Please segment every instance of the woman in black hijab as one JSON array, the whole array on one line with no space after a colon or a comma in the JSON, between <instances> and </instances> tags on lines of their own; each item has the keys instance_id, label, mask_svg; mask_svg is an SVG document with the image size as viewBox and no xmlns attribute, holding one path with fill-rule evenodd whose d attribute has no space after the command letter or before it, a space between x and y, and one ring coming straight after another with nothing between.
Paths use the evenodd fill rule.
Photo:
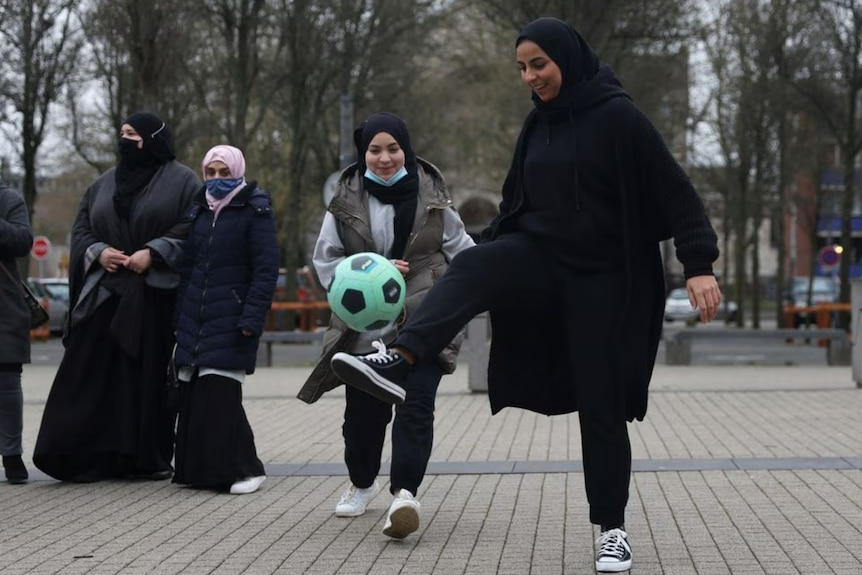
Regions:
<instances>
[{"instance_id":1,"label":"woman in black hijab","mask_svg":"<svg viewBox=\"0 0 862 575\"><path fill-rule=\"evenodd\" d=\"M413 369L435 355L474 315L490 309L493 333L488 372L489 397L493 413L511 405L550 415L579 411L585 479L591 522L601 526L595 569L601 573L629 570L632 557L624 522L632 464L626 422L645 417L647 393L661 330L665 294L659 242L674 237L677 257L684 266L690 300L704 322L714 319L721 297L711 266L718 256L717 239L700 197L652 124L631 100L610 68L604 65L576 30L556 18L541 18L523 27L515 46L522 79L531 90L535 107L525 120L503 188L499 214L483 233L480 245L459 255L402 329L389 350L362 357L336 354L331 367L346 383L396 403L398 388Z\"/></svg>"},{"instance_id":2,"label":"woman in black hijab","mask_svg":"<svg viewBox=\"0 0 862 575\"><path fill-rule=\"evenodd\" d=\"M171 478L175 416L164 397L167 364L173 343L172 315L187 226L182 219L201 184L194 171L176 161L171 130L156 114L138 112L125 119L120 130L118 165L101 175L85 192L73 227L70 264L70 308L64 341L66 348L45 407L33 459L36 466L50 476L67 481L86 482L123 477L163 479Z\"/></svg>"},{"instance_id":3,"label":"woman in black hijab","mask_svg":"<svg viewBox=\"0 0 862 575\"><path fill-rule=\"evenodd\" d=\"M405 307L408 318L438 277L443 276L449 261L462 251L475 246L454 208L442 174L435 166L414 154L405 122L393 113L379 112L368 117L353 134L359 161L343 170L314 248L313 265L323 286L330 286L337 266L347 257L362 252L375 252L391 260L402 274L406 285ZM393 496L382 531L386 536L401 539L419 529L421 504L416 500L433 447L434 405L436 391L443 375L454 371L462 337L454 334L433 359L420 366L412 373L406 401L396 409L392 429L392 448L389 490ZM350 484L334 508L338 517L354 517L362 515L379 490L378 476L388 423L393 419L391 402L383 401L353 388L346 389L343 434ZM334 314L324 337L322 356L298 396L309 404L341 383L330 368L330 360L337 351L367 352L395 338L397 325L360 333L352 330Z\"/></svg>"}]
</instances>

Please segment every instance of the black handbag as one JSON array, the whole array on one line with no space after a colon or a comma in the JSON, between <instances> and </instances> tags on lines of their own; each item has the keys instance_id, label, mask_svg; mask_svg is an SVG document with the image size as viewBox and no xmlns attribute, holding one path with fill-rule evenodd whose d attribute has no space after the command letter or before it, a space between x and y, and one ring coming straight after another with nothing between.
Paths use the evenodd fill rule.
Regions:
<instances>
[{"instance_id":1,"label":"black handbag","mask_svg":"<svg viewBox=\"0 0 862 575\"><path fill-rule=\"evenodd\" d=\"M36 329L46 324L49 320L49 313L41 304L38 298L31 290L24 280L17 280L1 261L0 266L13 283L18 281L20 285L22 294L31 314L31 329Z\"/></svg>"}]
</instances>

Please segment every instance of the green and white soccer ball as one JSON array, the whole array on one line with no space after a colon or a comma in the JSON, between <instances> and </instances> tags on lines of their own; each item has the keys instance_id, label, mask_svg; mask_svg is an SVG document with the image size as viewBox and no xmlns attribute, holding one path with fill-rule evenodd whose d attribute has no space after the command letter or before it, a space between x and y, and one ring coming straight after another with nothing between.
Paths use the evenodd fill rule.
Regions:
<instances>
[{"instance_id":1,"label":"green and white soccer ball","mask_svg":"<svg viewBox=\"0 0 862 575\"><path fill-rule=\"evenodd\" d=\"M327 297L330 308L347 326L356 331L364 332L383 328L395 321L403 309L406 291L406 286L402 275L392 263L381 255L370 252L362 252L346 258L337 265L334 274L334 278L328 292Z\"/></svg>"}]
</instances>

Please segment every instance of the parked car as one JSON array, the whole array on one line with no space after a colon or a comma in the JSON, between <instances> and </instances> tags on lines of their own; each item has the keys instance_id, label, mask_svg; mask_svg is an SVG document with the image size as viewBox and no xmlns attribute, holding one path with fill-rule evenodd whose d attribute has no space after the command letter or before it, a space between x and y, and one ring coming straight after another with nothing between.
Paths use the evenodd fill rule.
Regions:
<instances>
[{"instance_id":1,"label":"parked car","mask_svg":"<svg viewBox=\"0 0 862 575\"><path fill-rule=\"evenodd\" d=\"M795 276L789 291L784 294L785 304L797 307L807 307L809 303L808 296L810 284L811 290L811 305L838 302L840 293L840 285L834 278L826 276L815 276L811 278L807 276ZM795 313L792 326L797 327L805 323L816 323L815 314Z\"/></svg>"},{"instance_id":2,"label":"parked car","mask_svg":"<svg viewBox=\"0 0 862 575\"><path fill-rule=\"evenodd\" d=\"M32 291L45 302L47 302L47 310L49 315L48 328L52 335L63 335L69 304L69 287L67 278L36 278L30 277L27 281Z\"/></svg>"},{"instance_id":3,"label":"parked car","mask_svg":"<svg viewBox=\"0 0 862 575\"><path fill-rule=\"evenodd\" d=\"M688 322L695 321L699 321L700 314L699 310L693 310L690 303L688 294L686 288L676 288L671 291L666 300L664 316L666 322L672 322L676 320ZM736 303L730 300L721 302L716 318L729 322L735 320L738 313L738 307Z\"/></svg>"}]
</instances>

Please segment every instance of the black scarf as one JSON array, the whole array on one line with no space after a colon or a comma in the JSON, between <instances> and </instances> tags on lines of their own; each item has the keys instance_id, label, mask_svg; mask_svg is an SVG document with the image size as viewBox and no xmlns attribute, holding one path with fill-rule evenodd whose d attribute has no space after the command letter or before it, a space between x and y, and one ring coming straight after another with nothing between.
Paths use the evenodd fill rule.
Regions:
<instances>
[{"instance_id":1,"label":"black scarf","mask_svg":"<svg viewBox=\"0 0 862 575\"><path fill-rule=\"evenodd\" d=\"M138 148L136 141L121 137L118 143L120 160L115 171L114 207L118 215L126 220L129 216L134 199L148 184L161 166L175 158L172 132L159 117L153 114L139 112L131 115L122 122L128 124L142 137L142 147Z\"/></svg>"},{"instance_id":2,"label":"black scarf","mask_svg":"<svg viewBox=\"0 0 862 575\"><path fill-rule=\"evenodd\" d=\"M393 114L382 112L373 114L366 119L354 133L354 142L358 151L357 173L361 177L365 191L380 202L393 205L395 212L393 227L394 239L390 257L396 260L403 257L407 242L412 231L418 200L419 181L416 157L412 149L406 125L401 118ZM388 187L364 177L367 167L365 163L365 153L372 139L380 132L386 132L394 138L404 152L407 175L393 185Z\"/></svg>"}]
</instances>

